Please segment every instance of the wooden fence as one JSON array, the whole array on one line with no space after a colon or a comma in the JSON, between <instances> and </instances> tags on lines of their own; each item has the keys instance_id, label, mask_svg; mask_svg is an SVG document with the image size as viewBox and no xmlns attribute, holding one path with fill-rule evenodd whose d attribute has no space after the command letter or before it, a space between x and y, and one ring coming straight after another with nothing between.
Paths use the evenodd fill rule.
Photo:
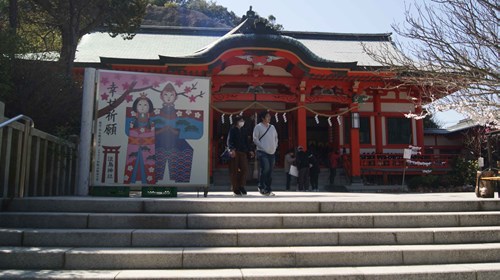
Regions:
<instances>
[{"instance_id":1,"label":"wooden fence","mask_svg":"<svg viewBox=\"0 0 500 280\"><path fill-rule=\"evenodd\" d=\"M5 104L0 101L0 194L1 198L32 196L51 196L72 195L76 194L77 176L77 139L70 141L59 138L34 128L30 118L21 116L8 120L4 115ZM24 123L20 121L11 122L16 119L23 119Z\"/></svg>"}]
</instances>

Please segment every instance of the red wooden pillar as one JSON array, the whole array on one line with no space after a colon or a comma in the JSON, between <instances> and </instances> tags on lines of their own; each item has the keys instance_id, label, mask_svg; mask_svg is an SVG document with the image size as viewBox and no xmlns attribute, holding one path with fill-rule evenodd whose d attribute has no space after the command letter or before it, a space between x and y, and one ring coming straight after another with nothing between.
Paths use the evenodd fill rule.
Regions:
<instances>
[{"instance_id":1,"label":"red wooden pillar","mask_svg":"<svg viewBox=\"0 0 500 280\"><path fill-rule=\"evenodd\" d=\"M305 108L303 106L305 101L307 88L306 87L306 81L302 81L300 84L300 89L298 93L299 100L297 103L297 144L304 147L306 150L307 148L307 112Z\"/></svg>"},{"instance_id":2,"label":"red wooden pillar","mask_svg":"<svg viewBox=\"0 0 500 280\"><path fill-rule=\"evenodd\" d=\"M379 94L378 93L374 95L374 108L375 116L374 120L375 124L375 145L376 153L379 154L383 153L382 132L382 125L381 104L381 99Z\"/></svg>"},{"instance_id":3,"label":"red wooden pillar","mask_svg":"<svg viewBox=\"0 0 500 280\"><path fill-rule=\"evenodd\" d=\"M306 148L307 150L307 113L305 108L300 106L304 104L301 103L301 101L298 104L299 108L297 110L297 144Z\"/></svg>"}]
</instances>

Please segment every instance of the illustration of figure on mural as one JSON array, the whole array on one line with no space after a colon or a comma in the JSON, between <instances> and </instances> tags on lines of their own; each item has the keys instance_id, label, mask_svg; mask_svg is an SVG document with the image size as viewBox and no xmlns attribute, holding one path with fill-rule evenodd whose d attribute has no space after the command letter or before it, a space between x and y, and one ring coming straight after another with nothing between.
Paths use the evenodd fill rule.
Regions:
<instances>
[{"instance_id":1,"label":"illustration of figure on mural","mask_svg":"<svg viewBox=\"0 0 500 280\"><path fill-rule=\"evenodd\" d=\"M125 132L128 137L125 172L124 177L124 183L127 184L139 182L146 184L156 184L155 171L155 125L152 119L154 111L153 104L146 94L142 93L134 102L131 108L129 106L126 110L126 119Z\"/></svg>"},{"instance_id":2,"label":"illustration of figure on mural","mask_svg":"<svg viewBox=\"0 0 500 280\"><path fill-rule=\"evenodd\" d=\"M155 141L156 151L156 174L155 172L156 181L163 181L166 169L168 166L169 180L177 182L190 182L191 173L193 158L193 149L186 139L198 139L202 137L203 133L203 111L183 110L176 109L175 102L181 93L176 92L175 88L171 83L167 83L161 92L160 97L163 103L158 115L155 117L156 135Z\"/></svg>"}]
</instances>

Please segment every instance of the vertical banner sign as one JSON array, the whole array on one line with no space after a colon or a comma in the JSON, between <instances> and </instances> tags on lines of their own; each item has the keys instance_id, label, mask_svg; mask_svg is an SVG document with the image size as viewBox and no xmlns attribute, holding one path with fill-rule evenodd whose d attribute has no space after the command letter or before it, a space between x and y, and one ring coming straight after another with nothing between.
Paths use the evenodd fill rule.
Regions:
<instances>
[{"instance_id":1,"label":"vertical banner sign","mask_svg":"<svg viewBox=\"0 0 500 280\"><path fill-rule=\"evenodd\" d=\"M99 70L97 81L97 113L95 125L93 180L93 185L131 185L152 186L157 185L180 186L206 186L208 182L208 144L209 94L210 78Z\"/></svg>"}]
</instances>

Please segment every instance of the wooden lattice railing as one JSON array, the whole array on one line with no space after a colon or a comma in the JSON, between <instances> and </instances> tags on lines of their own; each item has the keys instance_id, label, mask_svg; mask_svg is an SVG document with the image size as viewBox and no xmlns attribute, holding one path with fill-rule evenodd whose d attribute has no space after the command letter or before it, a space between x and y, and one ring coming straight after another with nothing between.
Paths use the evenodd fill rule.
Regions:
<instances>
[{"instance_id":1,"label":"wooden lattice railing","mask_svg":"<svg viewBox=\"0 0 500 280\"><path fill-rule=\"evenodd\" d=\"M75 194L77 175L77 151L76 138L74 143L43 132L34 128L31 118L21 115L11 119L4 118L4 104L0 102L0 194L1 198L32 196L65 195L71 195Z\"/></svg>"}]
</instances>

